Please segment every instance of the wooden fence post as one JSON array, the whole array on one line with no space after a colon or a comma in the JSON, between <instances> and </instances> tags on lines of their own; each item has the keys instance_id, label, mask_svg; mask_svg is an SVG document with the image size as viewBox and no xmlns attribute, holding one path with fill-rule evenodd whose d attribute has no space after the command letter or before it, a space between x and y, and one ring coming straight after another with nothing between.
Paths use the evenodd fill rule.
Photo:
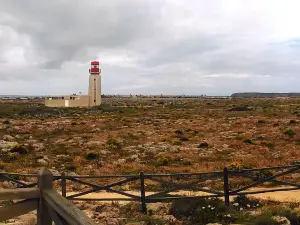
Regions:
<instances>
[{"instance_id":1,"label":"wooden fence post","mask_svg":"<svg viewBox=\"0 0 300 225\"><path fill-rule=\"evenodd\" d=\"M228 206L229 206L230 202L229 184L229 181L228 170L225 166L223 174L224 180L224 195L225 205Z\"/></svg>"},{"instance_id":2,"label":"wooden fence post","mask_svg":"<svg viewBox=\"0 0 300 225\"><path fill-rule=\"evenodd\" d=\"M141 209L142 213L147 214L146 200L145 193L145 188L144 179L145 181L144 176L144 172L141 172L140 175L140 182L141 198Z\"/></svg>"},{"instance_id":3,"label":"wooden fence post","mask_svg":"<svg viewBox=\"0 0 300 225\"><path fill-rule=\"evenodd\" d=\"M42 170L38 172L38 186L40 190L41 194L40 195L39 203L37 211L37 225L52 225L52 220L51 216L43 199L43 191L45 190L52 189L53 187L53 177L52 173L48 170L46 169L42 169Z\"/></svg>"},{"instance_id":4,"label":"wooden fence post","mask_svg":"<svg viewBox=\"0 0 300 225\"><path fill-rule=\"evenodd\" d=\"M61 175L61 184L62 192L62 196L66 198L66 183L65 172L62 172Z\"/></svg>"}]
</instances>

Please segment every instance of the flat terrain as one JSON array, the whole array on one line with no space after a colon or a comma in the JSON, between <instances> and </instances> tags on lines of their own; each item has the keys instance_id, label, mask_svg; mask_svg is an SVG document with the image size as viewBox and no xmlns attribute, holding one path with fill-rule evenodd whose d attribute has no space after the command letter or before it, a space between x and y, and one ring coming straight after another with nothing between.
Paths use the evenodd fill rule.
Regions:
<instances>
[{"instance_id":1,"label":"flat terrain","mask_svg":"<svg viewBox=\"0 0 300 225\"><path fill-rule=\"evenodd\" d=\"M36 103L28 103L22 104L8 103L0 105L0 141L0 147L3 153L10 147L8 142L13 142L22 145L27 149L29 154L3 154L0 158L1 167L6 171L35 172L42 166L46 164L58 171L67 170L82 174L104 174L148 172L182 172L219 170L230 163L237 162L249 167L258 167L290 164L300 160L299 148L300 140L300 129L298 121L300 110L300 99L225 99L215 100L193 99L116 99L104 99L104 103L101 107L90 109L58 109L46 108Z\"/></svg>"},{"instance_id":2,"label":"flat terrain","mask_svg":"<svg viewBox=\"0 0 300 225\"><path fill-rule=\"evenodd\" d=\"M104 98L101 106L89 109L71 108L45 108L40 100L28 101L0 101L0 171L20 173L35 173L43 167L51 168L52 172L57 173L64 171L68 174L93 175L123 174L154 173L199 172L222 170L226 166L232 169L252 168L300 163L300 99L296 98L235 99L141 98ZM259 194L254 196L262 199L270 199L287 203L287 207L296 210L299 204L299 191ZM123 208L117 205L118 215L111 215L112 210L110 205L103 215L91 204L89 210L93 209L92 213L88 215L104 224L104 218L124 218ZM203 180L197 187L223 190L223 182L221 177L217 180ZM147 179L145 183L146 193L148 194L169 189L166 185L153 182ZM140 181L134 181L117 188L130 193L139 194ZM252 183L250 179L230 177L230 190ZM89 190L87 186L72 182L67 182L68 194ZM174 183L190 183L200 178L194 177L163 178ZM277 179L299 184L300 173L296 172ZM111 193L99 192L84 197L108 198L121 196ZM101 185L111 183L121 179L88 179L89 182ZM245 218L240 221L250 221L258 216L248 217L237 209L237 218ZM267 200L265 206L257 212L264 215L265 207L268 215L270 206L278 207ZM253 174L259 177L265 177L276 173L276 170ZM130 205L124 209L133 207L135 213L140 209L138 204ZM12 187L8 181L0 184L4 188ZM198 209L211 205L210 199ZM178 224L185 219L173 213L178 220ZM254 188L273 188L272 184ZM248 210L257 209L255 201ZM187 191L187 195L204 193ZM128 217L137 218L133 212ZM173 220L163 224L175 224ZM220 221L213 218L210 222ZM167 221L165 217L161 215L162 220ZM59 183L54 183L59 190ZM34 180L25 179L28 183ZM244 205L248 206L248 199Z\"/></svg>"}]
</instances>

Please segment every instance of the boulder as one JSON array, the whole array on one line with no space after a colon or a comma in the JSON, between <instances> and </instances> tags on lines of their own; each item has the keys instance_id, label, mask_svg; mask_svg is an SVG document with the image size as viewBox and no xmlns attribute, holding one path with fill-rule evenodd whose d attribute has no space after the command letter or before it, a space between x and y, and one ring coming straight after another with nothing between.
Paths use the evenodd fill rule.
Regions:
<instances>
[{"instance_id":1,"label":"boulder","mask_svg":"<svg viewBox=\"0 0 300 225\"><path fill-rule=\"evenodd\" d=\"M7 141L1 140L0 143L0 150L2 150L3 152L7 152L14 146L19 144L16 142Z\"/></svg>"},{"instance_id":2,"label":"boulder","mask_svg":"<svg viewBox=\"0 0 300 225\"><path fill-rule=\"evenodd\" d=\"M4 135L3 138L3 140L8 141L13 141L16 139L10 135Z\"/></svg>"},{"instance_id":3,"label":"boulder","mask_svg":"<svg viewBox=\"0 0 300 225\"><path fill-rule=\"evenodd\" d=\"M37 220L37 216L33 214L26 214L28 215L23 215L19 217L20 219L23 223L23 225L36 225Z\"/></svg>"},{"instance_id":4,"label":"boulder","mask_svg":"<svg viewBox=\"0 0 300 225\"><path fill-rule=\"evenodd\" d=\"M48 166L49 163L44 159L38 159L37 162L39 165L44 166Z\"/></svg>"},{"instance_id":5,"label":"boulder","mask_svg":"<svg viewBox=\"0 0 300 225\"><path fill-rule=\"evenodd\" d=\"M285 217L279 216L274 216L271 218L280 224L283 225L291 225L290 221Z\"/></svg>"}]
</instances>

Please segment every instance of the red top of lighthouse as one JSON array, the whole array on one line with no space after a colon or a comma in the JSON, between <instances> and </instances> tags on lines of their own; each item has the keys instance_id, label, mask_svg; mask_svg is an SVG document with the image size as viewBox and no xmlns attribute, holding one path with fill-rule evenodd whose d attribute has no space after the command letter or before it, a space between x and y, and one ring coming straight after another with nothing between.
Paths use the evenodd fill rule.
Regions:
<instances>
[{"instance_id":1,"label":"red top of lighthouse","mask_svg":"<svg viewBox=\"0 0 300 225\"><path fill-rule=\"evenodd\" d=\"M97 61L93 61L92 60L91 65L99 65L99 62Z\"/></svg>"},{"instance_id":2,"label":"red top of lighthouse","mask_svg":"<svg viewBox=\"0 0 300 225\"><path fill-rule=\"evenodd\" d=\"M98 73L99 74L101 70L99 68L99 62L97 61L92 61L91 64L91 69L88 71L91 73Z\"/></svg>"}]
</instances>

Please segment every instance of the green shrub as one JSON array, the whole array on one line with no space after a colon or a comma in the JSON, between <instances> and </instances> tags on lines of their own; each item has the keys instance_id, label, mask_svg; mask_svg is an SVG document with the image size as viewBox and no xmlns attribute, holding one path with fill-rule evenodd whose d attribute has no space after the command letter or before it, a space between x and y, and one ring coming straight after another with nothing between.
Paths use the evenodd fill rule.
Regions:
<instances>
[{"instance_id":1,"label":"green shrub","mask_svg":"<svg viewBox=\"0 0 300 225\"><path fill-rule=\"evenodd\" d=\"M285 134L291 137L292 136L296 135L296 132L295 131L291 129L288 129L284 131L284 135Z\"/></svg>"},{"instance_id":2,"label":"green shrub","mask_svg":"<svg viewBox=\"0 0 300 225\"><path fill-rule=\"evenodd\" d=\"M261 205L258 200L254 199L251 199L244 195L239 195L241 196L237 196L233 199L232 206L238 210L243 209L251 209L260 207Z\"/></svg>"},{"instance_id":3,"label":"green shrub","mask_svg":"<svg viewBox=\"0 0 300 225\"><path fill-rule=\"evenodd\" d=\"M176 130L175 133L177 135L183 135L185 133L181 130Z\"/></svg>"},{"instance_id":4,"label":"green shrub","mask_svg":"<svg viewBox=\"0 0 300 225\"><path fill-rule=\"evenodd\" d=\"M15 153L17 152L13 153L10 152L6 154L1 157L4 162L8 163L12 162L16 160L20 157L19 153Z\"/></svg>"},{"instance_id":5,"label":"green shrub","mask_svg":"<svg viewBox=\"0 0 300 225\"><path fill-rule=\"evenodd\" d=\"M183 143L179 140L175 140L173 143L173 145L181 145Z\"/></svg>"},{"instance_id":6,"label":"green shrub","mask_svg":"<svg viewBox=\"0 0 300 225\"><path fill-rule=\"evenodd\" d=\"M250 166L246 166L245 164L237 162L233 162L227 165L227 167L228 170L238 170L247 169L251 169L251 168Z\"/></svg>"},{"instance_id":7,"label":"green shrub","mask_svg":"<svg viewBox=\"0 0 300 225\"><path fill-rule=\"evenodd\" d=\"M146 223L146 225L166 225L166 222L160 219L152 217L149 215L142 215L142 217L141 215L139 219L138 217L138 221L140 222L142 221Z\"/></svg>"},{"instance_id":8,"label":"green shrub","mask_svg":"<svg viewBox=\"0 0 300 225\"><path fill-rule=\"evenodd\" d=\"M263 179L268 177L273 176L273 172L272 172L269 170L261 170L257 171L253 171L252 174L252 175L256 177L256 179Z\"/></svg>"},{"instance_id":9,"label":"green shrub","mask_svg":"<svg viewBox=\"0 0 300 225\"><path fill-rule=\"evenodd\" d=\"M109 150L117 150L121 149L121 145L116 139L110 138L108 140L107 138L106 145Z\"/></svg>"},{"instance_id":10,"label":"green shrub","mask_svg":"<svg viewBox=\"0 0 300 225\"><path fill-rule=\"evenodd\" d=\"M217 223L228 224L236 221L236 210L226 207L223 201L217 198L203 199L183 200L177 200L173 201L170 210L171 214L178 219L185 220L189 221L189 224L198 224Z\"/></svg>"},{"instance_id":11,"label":"green shrub","mask_svg":"<svg viewBox=\"0 0 300 225\"><path fill-rule=\"evenodd\" d=\"M77 168L77 165L74 163L69 163L65 164L65 169L69 171L75 172Z\"/></svg>"},{"instance_id":12,"label":"green shrub","mask_svg":"<svg viewBox=\"0 0 300 225\"><path fill-rule=\"evenodd\" d=\"M256 216L254 220L251 223L251 224L256 225L279 225L279 223L274 220L269 216L263 215L259 216Z\"/></svg>"},{"instance_id":13,"label":"green shrub","mask_svg":"<svg viewBox=\"0 0 300 225\"><path fill-rule=\"evenodd\" d=\"M7 125L11 123L10 122L9 120L5 120L4 119L3 124Z\"/></svg>"},{"instance_id":14,"label":"green shrub","mask_svg":"<svg viewBox=\"0 0 300 225\"><path fill-rule=\"evenodd\" d=\"M264 120L258 120L257 123L262 124L266 123L266 121Z\"/></svg>"},{"instance_id":15,"label":"green shrub","mask_svg":"<svg viewBox=\"0 0 300 225\"><path fill-rule=\"evenodd\" d=\"M93 151L90 151L86 153L84 157L85 159L89 160L93 160L98 158L99 154L98 153Z\"/></svg>"},{"instance_id":16,"label":"green shrub","mask_svg":"<svg viewBox=\"0 0 300 225\"><path fill-rule=\"evenodd\" d=\"M158 160L154 161L151 162L152 165L156 167L163 166L167 166L171 164L171 159L167 158L159 158Z\"/></svg>"},{"instance_id":17,"label":"green shrub","mask_svg":"<svg viewBox=\"0 0 300 225\"><path fill-rule=\"evenodd\" d=\"M244 139L243 142L247 144L254 144L252 140L250 139Z\"/></svg>"},{"instance_id":18,"label":"green shrub","mask_svg":"<svg viewBox=\"0 0 300 225\"><path fill-rule=\"evenodd\" d=\"M275 144L271 142L267 142L263 141L262 143L261 141L261 145L265 146L271 150L274 150L275 146Z\"/></svg>"},{"instance_id":19,"label":"green shrub","mask_svg":"<svg viewBox=\"0 0 300 225\"><path fill-rule=\"evenodd\" d=\"M28 154L29 151L28 150L25 146L19 144L15 144L17 145L12 146L10 150L11 153L20 153L18 154L22 155Z\"/></svg>"},{"instance_id":20,"label":"green shrub","mask_svg":"<svg viewBox=\"0 0 300 225\"><path fill-rule=\"evenodd\" d=\"M189 138L185 136L183 136L178 139L183 142L189 141Z\"/></svg>"},{"instance_id":21,"label":"green shrub","mask_svg":"<svg viewBox=\"0 0 300 225\"><path fill-rule=\"evenodd\" d=\"M208 143L204 142L202 143L200 143L197 148L208 148L209 147Z\"/></svg>"}]
</instances>

